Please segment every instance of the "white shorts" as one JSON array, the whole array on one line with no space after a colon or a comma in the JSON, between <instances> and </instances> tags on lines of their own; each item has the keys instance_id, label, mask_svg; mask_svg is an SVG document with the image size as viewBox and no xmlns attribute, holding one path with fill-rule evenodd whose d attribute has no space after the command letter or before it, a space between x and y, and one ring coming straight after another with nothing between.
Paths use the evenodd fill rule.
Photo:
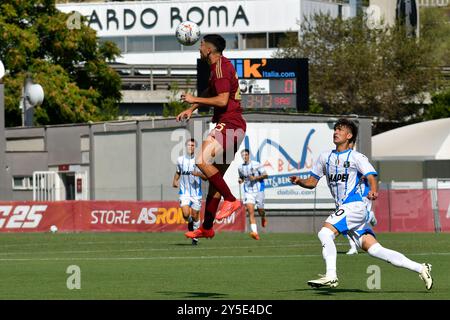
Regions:
<instances>
[{"instance_id":1,"label":"white shorts","mask_svg":"<svg viewBox=\"0 0 450 320\"><path fill-rule=\"evenodd\" d=\"M192 209L196 211L200 211L201 207L201 202L202 198L201 197L193 196L180 196L179 200L180 206L181 207L188 206L192 208Z\"/></svg>"},{"instance_id":2,"label":"white shorts","mask_svg":"<svg viewBox=\"0 0 450 320\"><path fill-rule=\"evenodd\" d=\"M368 199L367 197L363 197L363 202L365 203L367 212L366 219L367 222L374 226L376 225L376 220L375 215L372 209L372 204L373 204L372 200Z\"/></svg>"},{"instance_id":3,"label":"white shorts","mask_svg":"<svg viewBox=\"0 0 450 320\"><path fill-rule=\"evenodd\" d=\"M355 240L355 243L363 234L369 233L375 236L375 235L370 226L368 219L368 212L365 203L361 201L353 202L341 205L336 211L327 218L325 222L332 224L338 231L344 235L347 235Z\"/></svg>"},{"instance_id":4,"label":"white shorts","mask_svg":"<svg viewBox=\"0 0 450 320\"><path fill-rule=\"evenodd\" d=\"M249 193L244 193L244 204L255 204L259 210L264 208L264 200L265 196L263 191L259 191L261 192Z\"/></svg>"}]
</instances>

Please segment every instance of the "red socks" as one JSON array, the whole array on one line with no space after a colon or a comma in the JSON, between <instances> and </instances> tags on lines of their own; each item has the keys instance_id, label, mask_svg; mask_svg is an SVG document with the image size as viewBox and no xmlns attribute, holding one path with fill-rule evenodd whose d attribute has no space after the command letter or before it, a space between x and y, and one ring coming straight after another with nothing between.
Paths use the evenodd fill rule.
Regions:
<instances>
[{"instance_id":1,"label":"red socks","mask_svg":"<svg viewBox=\"0 0 450 320\"><path fill-rule=\"evenodd\" d=\"M203 228L207 230L211 229L213 226L214 221L217 210L221 199L219 198L213 198L212 196L208 195L206 199L205 210L205 214L203 224Z\"/></svg>"},{"instance_id":2,"label":"red socks","mask_svg":"<svg viewBox=\"0 0 450 320\"><path fill-rule=\"evenodd\" d=\"M220 172L218 172L207 179L209 180L209 181L215 188L223 197L225 201L230 201L232 202L236 200L236 199L231 192L229 188L225 182Z\"/></svg>"}]
</instances>

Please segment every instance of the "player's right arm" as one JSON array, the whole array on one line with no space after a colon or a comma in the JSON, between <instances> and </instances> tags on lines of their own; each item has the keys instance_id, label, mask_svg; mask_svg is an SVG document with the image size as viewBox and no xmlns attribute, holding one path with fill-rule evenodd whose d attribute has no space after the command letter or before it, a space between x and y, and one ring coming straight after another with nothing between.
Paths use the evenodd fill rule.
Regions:
<instances>
[{"instance_id":1,"label":"player's right arm","mask_svg":"<svg viewBox=\"0 0 450 320\"><path fill-rule=\"evenodd\" d=\"M196 97L192 95L187 93L184 95L182 95L182 100L198 107L200 104L203 105L208 105L214 107L218 107L223 108L227 106L230 95L230 92L222 92L217 94L217 96L211 97Z\"/></svg>"},{"instance_id":2,"label":"player's right arm","mask_svg":"<svg viewBox=\"0 0 450 320\"><path fill-rule=\"evenodd\" d=\"M178 188L179 187L179 183L180 175L178 172L176 172L173 178L173 182L172 185L174 188Z\"/></svg>"},{"instance_id":3,"label":"player's right arm","mask_svg":"<svg viewBox=\"0 0 450 320\"><path fill-rule=\"evenodd\" d=\"M201 97L203 96L196 97L188 93L182 94L181 98L183 102L184 101L194 105L207 105L211 107L218 108L226 108L228 104L230 98L231 90L231 83L234 79L236 82L236 78L232 78L229 72L228 72L221 67L220 72L216 70L216 76L214 76L213 85L215 90L215 94L216 95L212 94L208 97ZM217 77L217 71L221 75Z\"/></svg>"},{"instance_id":4,"label":"player's right arm","mask_svg":"<svg viewBox=\"0 0 450 320\"><path fill-rule=\"evenodd\" d=\"M177 160L176 172L175 173L173 179L172 185L174 188L178 188L179 186L179 181L181 174L181 170L179 162L179 160Z\"/></svg>"},{"instance_id":5,"label":"player's right arm","mask_svg":"<svg viewBox=\"0 0 450 320\"><path fill-rule=\"evenodd\" d=\"M313 176L311 176L306 179L302 179L296 176L291 176L290 179L291 183L295 184L307 189L313 189L316 187L319 180L315 177Z\"/></svg>"},{"instance_id":6,"label":"player's right arm","mask_svg":"<svg viewBox=\"0 0 450 320\"><path fill-rule=\"evenodd\" d=\"M238 168L238 174L239 176L238 183L241 184L244 182L244 178L245 179L242 171L241 168Z\"/></svg>"},{"instance_id":7,"label":"player's right arm","mask_svg":"<svg viewBox=\"0 0 450 320\"><path fill-rule=\"evenodd\" d=\"M295 184L307 189L314 189L322 176L324 175L325 157L324 153L320 154L317 160L315 161L311 171L310 172L310 176L306 179L302 179L296 176L291 176L290 179L291 183Z\"/></svg>"}]
</instances>

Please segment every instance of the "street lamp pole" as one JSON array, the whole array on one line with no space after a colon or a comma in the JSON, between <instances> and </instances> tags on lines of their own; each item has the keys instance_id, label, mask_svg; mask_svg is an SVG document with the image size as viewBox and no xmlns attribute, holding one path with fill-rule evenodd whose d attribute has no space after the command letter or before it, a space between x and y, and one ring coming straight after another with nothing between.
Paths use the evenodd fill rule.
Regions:
<instances>
[{"instance_id":1,"label":"street lamp pole","mask_svg":"<svg viewBox=\"0 0 450 320\"><path fill-rule=\"evenodd\" d=\"M20 106L22 113L22 126L33 126L34 108L35 106L42 103L44 98L44 92L42 87L38 84L33 83L30 74L25 78L24 85L22 91L22 97L21 101Z\"/></svg>"},{"instance_id":2,"label":"street lamp pole","mask_svg":"<svg viewBox=\"0 0 450 320\"><path fill-rule=\"evenodd\" d=\"M8 166L6 160L6 146L5 123L5 119L4 96L4 85L1 80L4 74L4 67L2 62L0 59L0 200L12 200L12 181Z\"/></svg>"}]
</instances>

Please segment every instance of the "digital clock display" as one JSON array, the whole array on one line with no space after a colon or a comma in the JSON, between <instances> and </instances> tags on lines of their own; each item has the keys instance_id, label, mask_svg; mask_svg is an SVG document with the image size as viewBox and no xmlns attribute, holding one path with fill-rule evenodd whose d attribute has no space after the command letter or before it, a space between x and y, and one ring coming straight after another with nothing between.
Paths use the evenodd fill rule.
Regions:
<instances>
[{"instance_id":1,"label":"digital clock display","mask_svg":"<svg viewBox=\"0 0 450 320\"><path fill-rule=\"evenodd\" d=\"M236 70L241 98L241 106L243 110L250 109L297 109L297 111L307 111L309 107L308 84L308 59L278 59L264 58L258 59L254 58L246 59L236 58L229 60ZM210 74L210 67L206 62L199 59L197 62L197 91L200 92L207 88Z\"/></svg>"},{"instance_id":2,"label":"digital clock display","mask_svg":"<svg viewBox=\"0 0 450 320\"><path fill-rule=\"evenodd\" d=\"M281 109L296 108L296 79L288 78L290 79L242 79L239 81L239 85L241 93L241 105L243 109Z\"/></svg>"},{"instance_id":3,"label":"digital clock display","mask_svg":"<svg viewBox=\"0 0 450 320\"><path fill-rule=\"evenodd\" d=\"M252 94L244 95L244 93L241 97L241 104L242 108L247 109L283 109L296 108L296 95L292 94Z\"/></svg>"}]
</instances>

